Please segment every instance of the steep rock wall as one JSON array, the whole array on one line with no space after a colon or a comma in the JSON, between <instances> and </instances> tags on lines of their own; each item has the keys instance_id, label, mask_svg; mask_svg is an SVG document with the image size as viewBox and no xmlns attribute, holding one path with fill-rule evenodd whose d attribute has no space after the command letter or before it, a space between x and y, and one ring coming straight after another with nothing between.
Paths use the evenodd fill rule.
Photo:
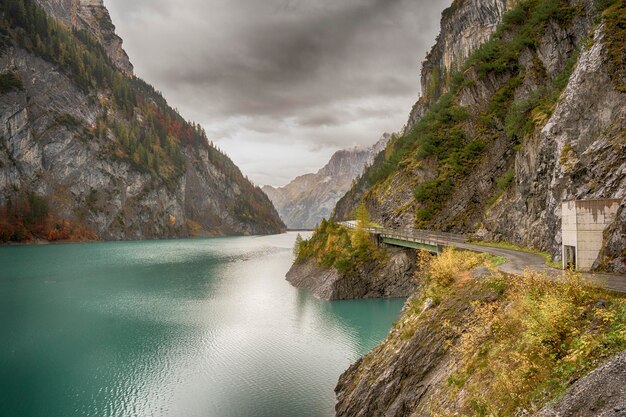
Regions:
<instances>
[{"instance_id":1,"label":"steep rock wall","mask_svg":"<svg viewBox=\"0 0 626 417\"><path fill-rule=\"evenodd\" d=\"M123 47L123 40L115 33L115 27L112 21L109 13L102 0L35 0L39 5L50 15L61 21L66 25L71 28L79 30L84 30L96 38L104 48L111 59L122 71L128 74L133 74L133 67L127 54Z\"/></svg>"},{"instance_id":2,"label":"steep rock wall","mask_svg":"<svg viewBox=\"0 0 626 417\"><path fill-rule=\"evenodd\" d=\"M12 3L0 9L0 160L0 240L4 242L37 239L134 239L180 237L206 235L279 233L285 229L267 196L245 178L229 158L211 145L201 127L182 118L154 88L119 68L101 42L110 38L114 28L107 26L108 13L100 1L72 2L62 0L42 2L43 9L30 1ZM80 19L85 26L89 16L95 20L86 27L78 27Z\"/></svg>"},{"instance_id":3,"label":"steep rock wall","mask_svg":"<svg viewBox=\"0 0 626 417\"><path fill-rule=\"evenodd\" d=\"M441 30L433 46L422 65L421 76L421 97L411 110L404 132L412 130L430 106L446 89L449 84L451 75L462 68L463 64L473 51L487 41L498 25L507 9L515 1L509 0L455 0L450 7L443 12L440 26Z\"/></svg>"},{"instance_id":4,"label":"steep rock wall","mask_svg":"<svg viewBox=\"0 0 626 417\"><path fill-rule=\"evenodd\" d=\"M609 198L622 199L621 210L624 210L626 191L626 147L623 136L626 126L626 95L616 89L608 69L604 24L600 25L593 33L593 45L581 53L578 63L552 115L543 128L527 139L515 157L515 185L488 213L478 234L489 239L507 239L526 245L545 249L560 256L561 238L561 203L566 200ZM616 253L620 241L623 245L626 226L623 217L619 216L610 228L605 240L614 246L605 256L613 255L605 266L617 271L626 272L626 264L619 259L624 255ZM545 48L552 50L545 52L546 64L562 62L557 55L561 44L553 39L546 39ZM555 35L566 39L568 34L555 31Z\"/></svg>"},{"instance_id":5,"label":"steep rock wall","mask_svg":"<svg viewBox=\"0 0 626 417\"><path fill-rule=\"evenodd\" d=\"M551 252L555 258L560 259L560 204L567 199L625 198L626 190L626 147L624 143L626 96L615 75L619 74L614 51L621 36L614 28L609 33L595 1L575 0L559 4L562 10L542 21L532 39L518 31L525 21L513 14L495 40L483 46L472 42L444 53L445 40L466 26L469 17L459 12L461 4L475 8L477 15L484 3L458 3L443 14L442 32L422 71L423 93L403 137L391 142L386 151L338 203L335 212L337 220L348 219L360 201L364 200L376 222L393 227L416 227L470 233L487 240L505 240ZM623 248L625 224L621 215L606 233L607 246L597 262L597 266L618 271L626 271ZM462 71L455 82L432 82L452 64L451 56L463 63L464 52L477 48ZM423 143L433 143L433 133L441 135L435 140L448 140L453 134L461 137L458 151L437 150L443 157L422 150ZM487 6L485 29L503 19L502 11L515 5ZM470 163L456 155L472 156L467 147L478 140L479 156ZM461 114L457 120L445 119L455 115ZM405 156L393 159L401 150ZM444 95L453 86L453 94ZM441 122L439 132L433 129ZM381 171L390 173L376 176Z\"/></svg>"},{"instance_id":6,"label":"steep rock wall","mask_svg":"<svg viewBox=\"0 0 626 417\"><path fill-rule=\"evenodd\" d=\"M315 259L311 259L295 262L287 274L287 280L296 287L310 290L315 297L327 300L406 297L413 293L417 285L414 277L417 266L415 251L398 248L386 248L387 258L383 264L376 261L370 262L353 272L344 274L333 268L329 268L318 265Z\"/></svg>"},{"instance_id":7,"label":"steep rock wall","mask_svg":"<svg viewBox=\"0 0 626 417\"><path fill-rule=\"evenodd\" d=\"M251 190L242 190L209 161L206 149L184 149L187 170L174 184L165 184L126 161L113 158L105 149L116 140L110 131L104 140L91 133L97 118L105 111L93 97L85 95L69 78L61 73L51 64L21 49L11 49L0 58L0 73L9 70L18 72L24 84L24 90L15 90L0 96L0 150L0 205L17 190L29 190L48 199L54 219L68 219L87 227L104 239L136 239L187 236L194 234L220 235L225 234L250 234L280 232L283 227L269 201L259 189L255 192L273 214L266 222L236 216L237 205ZM69 125L62 120L69 117L78 123Z\"/></svg>"}]
</instances>

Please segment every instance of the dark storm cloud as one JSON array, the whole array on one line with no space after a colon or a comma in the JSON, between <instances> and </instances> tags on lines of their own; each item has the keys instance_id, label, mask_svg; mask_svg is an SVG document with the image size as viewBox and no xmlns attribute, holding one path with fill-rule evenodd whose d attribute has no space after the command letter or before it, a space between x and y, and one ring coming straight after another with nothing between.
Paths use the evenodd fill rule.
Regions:
<instances>
[{"instance_id":1,"label":"dark storm cloud","mask_svg":"<svg viewBox=\"0 0 626 417\"><path fill-rule=\"evenodd\" d=\"M218 142L236 153L244 134L248 141L254 141L255 133L263 135L255 140L265 143L299 143L304 152L313 145L327 147L326 155L341 147L374 142L383 130L399 130L419 92L419 64L434 41L441 11L450 0L311 0L106 0L138 74L156 86L187 117L201 122ZM357 117L364 117L360 124Z\"/></svg>"}]
</instances>

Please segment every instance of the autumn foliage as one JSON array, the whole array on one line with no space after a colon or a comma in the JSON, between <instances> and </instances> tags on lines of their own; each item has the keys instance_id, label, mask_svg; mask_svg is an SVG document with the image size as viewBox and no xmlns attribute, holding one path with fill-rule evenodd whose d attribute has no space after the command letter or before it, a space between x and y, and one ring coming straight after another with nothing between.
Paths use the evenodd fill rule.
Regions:
<instances>
[{"instance_id":1,"label":"autumn foliage","mask_svg":"<svg viewBox=\"0 0 626 417\"><path fill-rule=\"evenodd\" d=\"M411 301L398 330L404 340L411 338L430 315L441 315L441 332L446 334L448 350L453 358L454 369L449 376L445 388L446 402L454 406L449 409L438 404L432 415L449 416L457 415L494 416L533 415L549 401L557 397L573 383L594 369L603 361L626 348L626 300L623 295L612 293L592 285L575 272L566 272L555 280L542 273L528 270L523 275L509 276L495 270L489 258L475 253L447 250L441 256L425 258L418 275L425 285L420 295ZM474 279L468 271L479 266L492 271L485 277ZM467 295L460 317L459 306L444 301ZM423 307L429 298L433 307L426 312Z\"/></svg>"},{"instance_id":2,"label":"autumn foliage","mask_svg":"<svg viewBox=\"0 0 626 417\"><path fill-rule=\"evenodd\" d=\"M97 239L95 233L75 222L64 219L57 219L51 213L46 199L31 192L25 194L21 194L8 199L6 203L0 206L0 242L22 242L36 240L58 241L67 240L76 241L93 240Z\"/></svg>"}]
</instances>

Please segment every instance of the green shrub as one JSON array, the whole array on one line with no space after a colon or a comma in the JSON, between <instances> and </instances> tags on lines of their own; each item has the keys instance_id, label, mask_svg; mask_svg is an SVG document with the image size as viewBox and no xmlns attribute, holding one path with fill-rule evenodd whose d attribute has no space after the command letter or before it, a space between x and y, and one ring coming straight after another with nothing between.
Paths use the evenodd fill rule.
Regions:
<instances>
[{"instance_id":1,"label":"green shrub","mask_svg":"<svg viewBox=\"0 0 626 417\"><path fill-rule=\"evenodd\" d=\"M298 261L309 259L315 259L317 263L323 266L336 268L340 273L348 273L367 262L374 260L384 260L384 255L376 246L372 239L355 238L356 232L334 222L323 219L319 226L315 229L313 235L307 240L302 240L297 247L296 255Z\"/></svg>"},{"instance_id":2,"label":"green shrub","mask_svg":"<svg viewBox=\"0 0 626 417\"><path fill-rule=\"evenodd\" d=\"M20 90L24 89L22 81L18 73L11 72L4 73L0 73L0 94L5 94L15 89Z\"/></svg>"}]
</instances>

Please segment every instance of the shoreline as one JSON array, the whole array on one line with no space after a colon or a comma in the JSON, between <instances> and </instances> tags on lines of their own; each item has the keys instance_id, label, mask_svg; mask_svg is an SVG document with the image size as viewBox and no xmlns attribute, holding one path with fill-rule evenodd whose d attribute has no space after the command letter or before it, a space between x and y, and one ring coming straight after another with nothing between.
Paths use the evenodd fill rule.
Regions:
<instances>
[{"instance_id":1,"label":"shoreline","mask_svg":"<svg viewBox=\"0 0 626 417\"><path fill-rule=\"evenodd\" d=\"M285 232L262 234L246 235L242 234L236 235L211 235L199 236L177 237L158 238L148 239L118 239L72 240L49 241L44 239L31 240L23 242L0 242L0 248L14 247L33 246L60 245L83 244L108 243L125 242L140 242L163 241L190 240L215 239L239 237L257 237L274 236L286 234L290 231L285 231Z\"/></svg>"}]
</instances>

